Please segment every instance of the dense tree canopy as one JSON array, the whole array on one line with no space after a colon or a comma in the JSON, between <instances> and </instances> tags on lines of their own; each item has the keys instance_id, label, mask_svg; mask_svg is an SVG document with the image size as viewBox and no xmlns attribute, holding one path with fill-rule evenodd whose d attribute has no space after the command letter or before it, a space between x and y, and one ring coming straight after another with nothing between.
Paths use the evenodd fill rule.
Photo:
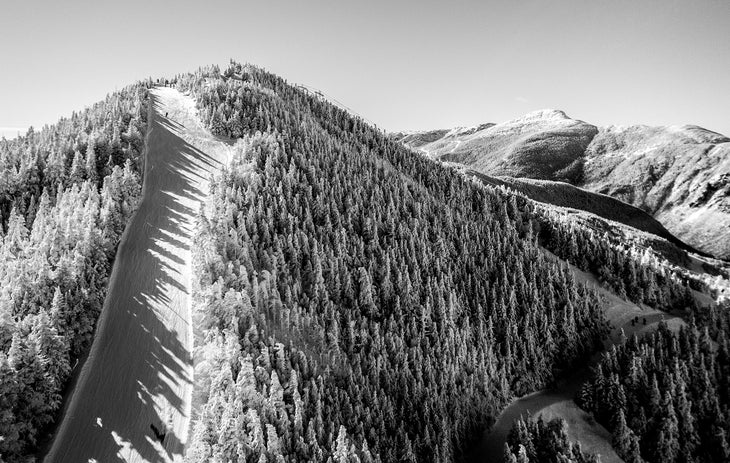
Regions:
<instances>
[{"instance_id":1,"label":"dense tree canopy","mask_svg":"<svg viewBox=\"0 0 730 463\"><path fill-rule=\"evenodd\" d=\"M582 227L565 214L557 214L547 209L537 207L540 229L539 235L545 247L572 264L597 276L599 280L620 296L640 304L645 304L663 310L693 311L699 308L691 291L693 284L697 290L709 291L700 279L687 278L687 273L674 268L650 249L641 250L630 243L619 243L605 236L601 236L589 228Z\"/></svg>"},{"instance_id":2,"label":"dense tree canopy","mask_svg":"<svg viewBox=\"0 0 730 463\"><path fill-rule=\"evenodd\" d=\"M560 419L554 419L548 422L543 421L542 417L533 420L521 418L513 425L508 438L508 442L505 446L504 463L596 463L600 461L597 456L583 452L578 444L569 441L566 430L566 422Z\"/></svg>"},{"instance_id":3,"label":"dense tree canopy","mask_svg":"<svg viewBox=\"0 0 730 463\"><path fill-rule=\"evenodd\" d=\"M451 461L458 458L510 399L550 383L561 369L569 368L595 351L606 329L596 294L574 280L569 269L544 253L531 233L531 205L514 202L402 147L359 120L261 70L233 65L223 78L213 68L178 80L178 86L195 94L202 116L216 133L244 137L229 170L213 184L210 201L199 220L195 261L199 288L197 305L205 336L205 356L196 372L196 396L201 402L188 455L189 461Z\"/></svg>"},{"instance_id":4,"label":"dense tree canopy","mask_svg":"<svg viewBox=\"0 0 730 463\"><path fill-rule=\"evenodd\" d=\"M577 400L579 405L590 412L614 434L614 447L626 462L717 462L730 460L730 330L730 307L711 308L697 324L693 323L677 332L672 332L664 324L654 333L639 340L633 337L623 345L614 347L596 368L592 377L583 387Z\"/></svg>"},{"instance_id":5,"label":"dense tree canopy","mask_svg":"<svg viewBox=\"0 0 730 463\"><path fill-rule=\"evenodd\" d=\"M6 461L24 461L26 455L33 452L41 431L54 419L61 403L62 392L76 359L88 345L106 293L106 285L115 251L127 220L135 209L141 189L140 172L148 108L147 85L139 83L109 96L106 100L38 132L30 129L24 137L0 142L0 457Z\"/></svg>"}]
</instances>

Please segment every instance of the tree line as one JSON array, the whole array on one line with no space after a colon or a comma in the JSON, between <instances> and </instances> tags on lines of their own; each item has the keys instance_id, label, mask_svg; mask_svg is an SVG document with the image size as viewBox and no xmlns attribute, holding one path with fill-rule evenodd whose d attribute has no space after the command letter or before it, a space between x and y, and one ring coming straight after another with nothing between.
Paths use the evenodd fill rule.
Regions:
<instances>
[{"instance_id":1,"label":"tree line","mask_svg":"<svg viewBox=\"0 0 730 463\"><path fill-rule=\"evenodd\" d=\"M689 273L673 266L650 248L642 249L630 242L621 241L605 233L601 234L575 220L571 215L557 212L550 208L534 202L519 193L501 188L506 201L516 201L520 208L532 211L533 215L532 225L542 245L562 259L591 274L620 297L640 305L644 304L664 311L695 312L701 308L693 295L692 289L708 294L713 292L701 278L693 278ZM526 208L525 204L534 204L533 208Z\"/></svg>"}]
</instances>

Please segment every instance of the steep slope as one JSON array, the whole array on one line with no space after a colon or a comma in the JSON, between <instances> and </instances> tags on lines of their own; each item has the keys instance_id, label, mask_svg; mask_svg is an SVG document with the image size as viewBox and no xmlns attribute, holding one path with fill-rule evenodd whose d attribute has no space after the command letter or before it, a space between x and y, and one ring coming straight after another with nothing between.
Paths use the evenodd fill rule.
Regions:
<instances>
[{"instance_id":1,"label":"steep slope","mask_svg":"<svg viewBox=\"0 0 730 463\"><path fill-rule=\"evenodd\" d=\"M224 73L212 68L179 78L177 85L194 93L202 115L216 133L240 137L243 150L234 156L230 169L215 181L196 234L195 262L202 330L199 370L200 401L187 458L192 462L281 460L302 461L460 461L508 401L553 381L558 372L576 367L598 347L605 328L595 293L574 281L566 267L544 256L529 230L533 221L530 205L521 208L498 190L480 185L433 161L419 156L326 101L258 68L233 64Z\"/></svg>"},{"instance_id":2,"label":"steep slope","mask_svg":"<svg viewBox=\"0 0 730 463\"><path fill-rule=\"evenodd\" d=\"M679 239L698 249L722 258L730 258L730 138L695 126L671 127L656 127L640 126L599 128L568 118L563 112L544 110L501 124L488 124L470 130L435 131L418 134L395 134L396 139L434 158L459 163L488 175L564 181L593 192L606 194L639 208L650 214Z\"/></svg>"},{"instance_id":3,"label":"steep slope","mask_svg":"<svg viewBox=\"0 0 730 463\"><path fill-rule=\"evenodd\" d=\"M225 157L226 148L204 131L195 113L192 101L173 89L156 88L151 91L153 113L147 143L143 197L138 209L125 231L113 269L108 292L91 349L46 461L50 462L111 461L159 462L179 460L187 439L192 381L192 333L190 307L191 283L191 236L199 201L205 197L208 177L218 169Z\"/></svg>"}]
</instances>

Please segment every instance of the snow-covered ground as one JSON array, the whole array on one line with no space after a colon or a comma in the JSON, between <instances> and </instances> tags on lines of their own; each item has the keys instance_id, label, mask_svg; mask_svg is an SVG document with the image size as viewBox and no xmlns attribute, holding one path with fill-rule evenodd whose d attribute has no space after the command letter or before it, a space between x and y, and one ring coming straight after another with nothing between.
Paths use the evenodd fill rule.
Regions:
<instances>
[{"instance_id":1,"label":"snow-covered ground","mask_svg":"<svg viewBox=\"0 0 730 463\"><path fill-rule=\"evenodd\" d=\"M143 198L122 239L112 273L108 294L97 328L96 336L46 460L50 462L108 462L112 461L155 462L181 461L187 439L193 378L192 358L193 338L191 319L191 245L196 213L208 190L208 180L227 160L230 149L205 129L198 116L193 99L173 89L159 87L152 90L152 109L151 130L148 135Z\"/></svg>"}]
</instances>

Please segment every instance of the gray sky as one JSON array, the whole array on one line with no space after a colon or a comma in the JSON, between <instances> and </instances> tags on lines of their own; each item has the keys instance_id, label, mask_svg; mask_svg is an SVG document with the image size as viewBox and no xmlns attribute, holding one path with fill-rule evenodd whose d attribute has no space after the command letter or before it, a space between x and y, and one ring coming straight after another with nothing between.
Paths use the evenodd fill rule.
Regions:
<instances>
[{"instance_id":1,"label":"gray sky","mask_svg":"<svg viewBox=\"0 0 730 463\"><path fill-rule=\"evenodd\" d=\"M415 130L504 121L536 109L560 108L573 117L597 124L695 124L730 135L730 0L501 1L367 1L199 0L195 1L3 0L0 4L0 129L43 126L103 98L108 92L144 77L171 75L213 63L226 64L229 58L262 66L293 82L314 86L388 130Z\"/></svg>"}]
</instances>

